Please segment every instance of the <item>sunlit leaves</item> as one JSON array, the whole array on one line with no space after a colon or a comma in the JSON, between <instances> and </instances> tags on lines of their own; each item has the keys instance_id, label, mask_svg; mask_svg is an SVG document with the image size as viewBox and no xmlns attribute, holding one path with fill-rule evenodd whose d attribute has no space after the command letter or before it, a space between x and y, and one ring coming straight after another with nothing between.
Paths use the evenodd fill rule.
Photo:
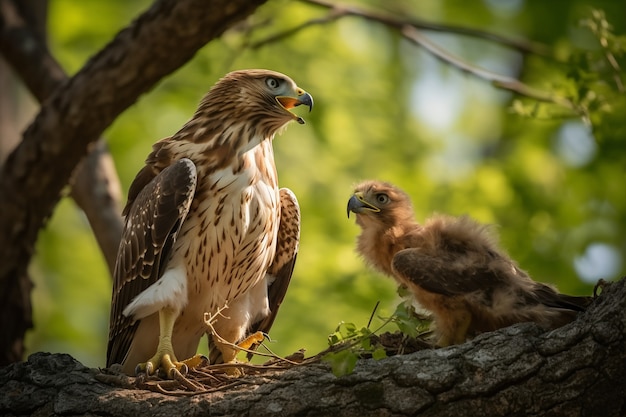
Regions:
<instances>
[{"instance_id":1,"label":"sunlit leaves","mask_svg":"<svg viewBox=\"0 0 626 417\"><path fill-rule=\"evenodd\" d=\"M336 348L336 351L332 351L323 356L323 361L331 363L333 373L337 376L341 376L349 374L353 371L359 357L368 354L373 358L377 360L387 357L383 347L372 345L370 337L373 334L371 330L366 327L358 328L354 323L348 323L341 321L333 333L328 336L328 340L329 346Z\"/></svg>"},{"instance_id":2,"label":"sunlit leaves","mask_svg":"<svg viewBox=\"0 0 626 417\"><path fill-rule=\"evenodd\" d=\"M338 377L342 376L347 375L353 372L355 366L358 360L358 356L351 350L346 349L341 351L326 354L322 359L326 362L330 363L333 374Z\"/></svg>"},{"instance_id":3,"label":"sunlit leaves","mask_svg":"<svg viewBox=\"0 0 626 417\"><path fill-rule=\"evenodd\" d=\"M358 359L366 357L378 360L387 357L387 350L374 335L379 333L390 323L396 326L404 337L413 338L421 337L429 333L430 319L418 314L411 302L407 299L397 305L392 317L378 317L384 321L376 330L370 330L370 322L367 327L359 327L353 323L343 321L338 324L334 332L328 336L329 352L322 357L323 361L330 363L333 373L337 376L350 374L356 365ZM399 287L398 292L401 297L410 297L405 288Z\"/></svg>"},{"instance_id":4,"label":"sunlit leaves","mask_svg":"<svg viewBox=\"0 0 626 417\"><path fill-rule=\"evenodd\" d=\"M406 300L397 305L395 312L391 318L391 322L396 324L400 332L411 337L415 337L428 331L430 324L430 320L422 315L417 314L413 305L410 301Z\"/></svg>"}]
</instances>

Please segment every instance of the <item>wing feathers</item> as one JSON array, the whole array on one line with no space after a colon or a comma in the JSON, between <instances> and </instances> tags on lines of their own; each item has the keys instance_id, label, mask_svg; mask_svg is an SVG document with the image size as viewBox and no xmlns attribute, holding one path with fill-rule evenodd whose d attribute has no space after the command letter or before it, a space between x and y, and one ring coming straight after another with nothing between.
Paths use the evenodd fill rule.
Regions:
<instances>
[{"instance_id":1,"label":"wing feathers","mask_svg":"<svg viewBox=\"0 0 626 417\"><path fill-rule=\"evenodd\" d=\"M392 267L398 273L428 291L449 296L459 295L488 288L500 287L509 275L514 274L524 279L529 279L524 272L520 270L504 255L499 252L496 246L494 237L488 228L465 216L457 218L448 216L438 215L431 217L419 232L421 239L416 247L397 251L392 260Z\"/></svg>"},{"instance_id":2,"label":"wing feathers","mask_svg":"<svg viewBox=\"0 0 626 417\"><path fill-rule=\"evenodd\" d=\"M259 332L268 333L276 317L279 308L284 298L291 279L296 260L299 247L300 231L300 212L297 200L292 191L286 188L280 188L281 214L277 240L275 257L267 272L268 296L270 315L252 324L249 333Z\"/></svg>"},{"instance_id":3,"label":"wing feathers","mask_svg":"<svg viewBox=\"0 0 626 417\"><path fill-rule=\"evenodd\" d=\"M280 192L281 214L274 260L268 269L267 273L275 278L268 288L268 295L270 311L270 315L260 322L254 325L256 331L269 332L275 318L278 310L284 298L291 279L299 247L300 231L300 212L298 203L294 194L288 188L281 188Z\"/></svg>"},{"instance_id":4,"label":"wing feathers","mask_svg":"<svg viewBox=\"0 0 626 417\"><path fill-rule=\"evenodd\" d=\"M148 182L127 207L127 221L118 253L115 275L115 285L116 291L113 295L109 341L107 356L107 366L122 362L130 346L136 326L131 317L125 317L122 313L134 296L139 294L159 279L164 272L171 247L189 210L196 189L196 166L188 159L181 159L165 169ZM135 181L143 181L145 177L138 175ZM137 187L131 186L135 191Z\"/></svg>"}]
</instances>

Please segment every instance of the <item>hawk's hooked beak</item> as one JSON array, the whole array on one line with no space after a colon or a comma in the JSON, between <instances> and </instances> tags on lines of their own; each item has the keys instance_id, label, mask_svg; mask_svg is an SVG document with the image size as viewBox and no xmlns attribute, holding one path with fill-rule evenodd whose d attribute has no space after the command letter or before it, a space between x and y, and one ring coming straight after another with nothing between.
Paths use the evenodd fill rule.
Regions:
<instances>
[{"instance_id":1,"label":"hawk's hooked beak","mask_svg":"<svg viewBox=\"0 0 626 417\"><path fill-rule=\"evenodd\" d=\"M296 97L288 96L277 96L276 99L280 105L288 111L293 108L301 105L305 105L309 108L309 112L312 110L314 102L312 97L309 93L299 88L296 91ZM305 123L304 119L294 114L297 122L301 124Z\"/></svg>"},{"instance_id":2,"label":"hawk's hooked beak","mask_svg":"<svg viewBox=\"0 0 626 417\"><path fill-rule=\"evenodd\" d=\"M379 208L367 202L364 198L362 192L355 192L349 200L347 207L347 214L349 219L351 211L357 214L362 213L365 211L380 212Z\"/></svg>"}]
</instances>

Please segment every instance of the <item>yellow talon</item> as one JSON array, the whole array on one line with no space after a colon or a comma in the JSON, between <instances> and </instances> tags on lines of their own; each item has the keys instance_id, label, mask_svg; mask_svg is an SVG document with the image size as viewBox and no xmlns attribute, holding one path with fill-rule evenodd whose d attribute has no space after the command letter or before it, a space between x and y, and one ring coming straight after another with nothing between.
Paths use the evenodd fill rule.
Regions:
<instances>
[{"instance_id":1,"label":"yellow talon","mask_svg":"<svg viewBox=\"0 0 626 417\"><path fill-rule=\"evenodd\" d=\"M135 374L138 375L142 373L149 375L153 375L157 373L164 378L174 379L174 374L177 370L182 375L186 375L190 369L194 369L199 367L206 366L209 362L207 357L199 354L182 361L178 361L173 354L165 353L161 355L156 355L146 362L138 364L135 369Z\"/></svg>"},{"instance_id":2,"label":"yellow talon","mask_svg":"<svg viewBox=\"0 0 626 417\"><path fill-rule=\"evenodd\" d=\"M172 329L177 316L171 309L165 308L159 312L160 332L159 341L155 355L144 363L139 363L135 369L135 374L138 375L144 373L150 376L157 373L164 378L174 379L176 371L183 375L187 374L190 368L193 369L208 364L208 359L202 355L196 355L183 361L179 361L175 356L171 340Z\"/></svg>"},{"instance_id":3,"label":"yellow talon","mask_svg":"<svg viewBox=\"0 0 626 417\"><path fill-rule=\"evenodd\" d=\"M251 335L247 337L237 344L237 346L241 348L246 350L248 349L255 344L259 344L265 340L266 336L263 332L258 331Z\"/></svg>"},{"instance_id":4,"label":"yellow talon","mask_svg":"<svg viewBox=\"0 0 626 417\"><path fill-rule=\"evenodd\" d=\"M197 354L183 361L182 361L188 368L193 369L194 369L205 366L209 364L209 360L205 355Z\"/></svg>"}]
</instances>

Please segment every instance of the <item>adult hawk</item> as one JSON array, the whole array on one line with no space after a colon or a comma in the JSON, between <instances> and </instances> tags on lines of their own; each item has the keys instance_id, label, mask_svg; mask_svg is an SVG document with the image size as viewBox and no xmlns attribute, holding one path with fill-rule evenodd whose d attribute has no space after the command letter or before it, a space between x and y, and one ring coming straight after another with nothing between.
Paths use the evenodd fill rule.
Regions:
<instances>
[{"instance_id":1,"label":"adult hawk","mask_svg":"<svg viewBox=\"0 0 626 417\"><path fill-rule=\"evenodd\" d=\"M272 146L273 137L294 119L303 125L304 120L288 110L300 105L313 106L313 98L285 75L267 70L243 70L229 73L217 82L201 101L193 117L174 135L157 142L131 185L124 213L126 221L118 253L114 279L107 360L107 366L120 363L124 373L143 372L153 374L159 369L168 376L198 364L198 360L178 361L194 356L201 337L207 330L203 313L213 314L215 334L209 344L215 344L224 363L234 361L237 351L229 343L238 343L251 332L269 330L289 283L298 248L300 215L296 198L287 188L279 190Z\"/></svg>"},{"instance_id":2,"label":"adult hawk","mask_svg":"<svg viewBox=\"0 0 626 417\"><path fill-rule=\"evenodd\" d=\"M356 213L356 223L362 228L356 249L374 268L392 277L401 285L409 289L418 303L433 315L438 345L445 346L464 342L469 337L519 322L534 321L546 328L555 328L573 320L577 312L585 309L592 298L570 296L558 293L553 287L534 281L523 271L498 247L495 236L485 227L465 216L456 218L442 215L434 215L422 225L417 224L409 196L392 184L376 181L365 181L357 186L348 203L347 211Z\"/></svg>"}]
</instances>

